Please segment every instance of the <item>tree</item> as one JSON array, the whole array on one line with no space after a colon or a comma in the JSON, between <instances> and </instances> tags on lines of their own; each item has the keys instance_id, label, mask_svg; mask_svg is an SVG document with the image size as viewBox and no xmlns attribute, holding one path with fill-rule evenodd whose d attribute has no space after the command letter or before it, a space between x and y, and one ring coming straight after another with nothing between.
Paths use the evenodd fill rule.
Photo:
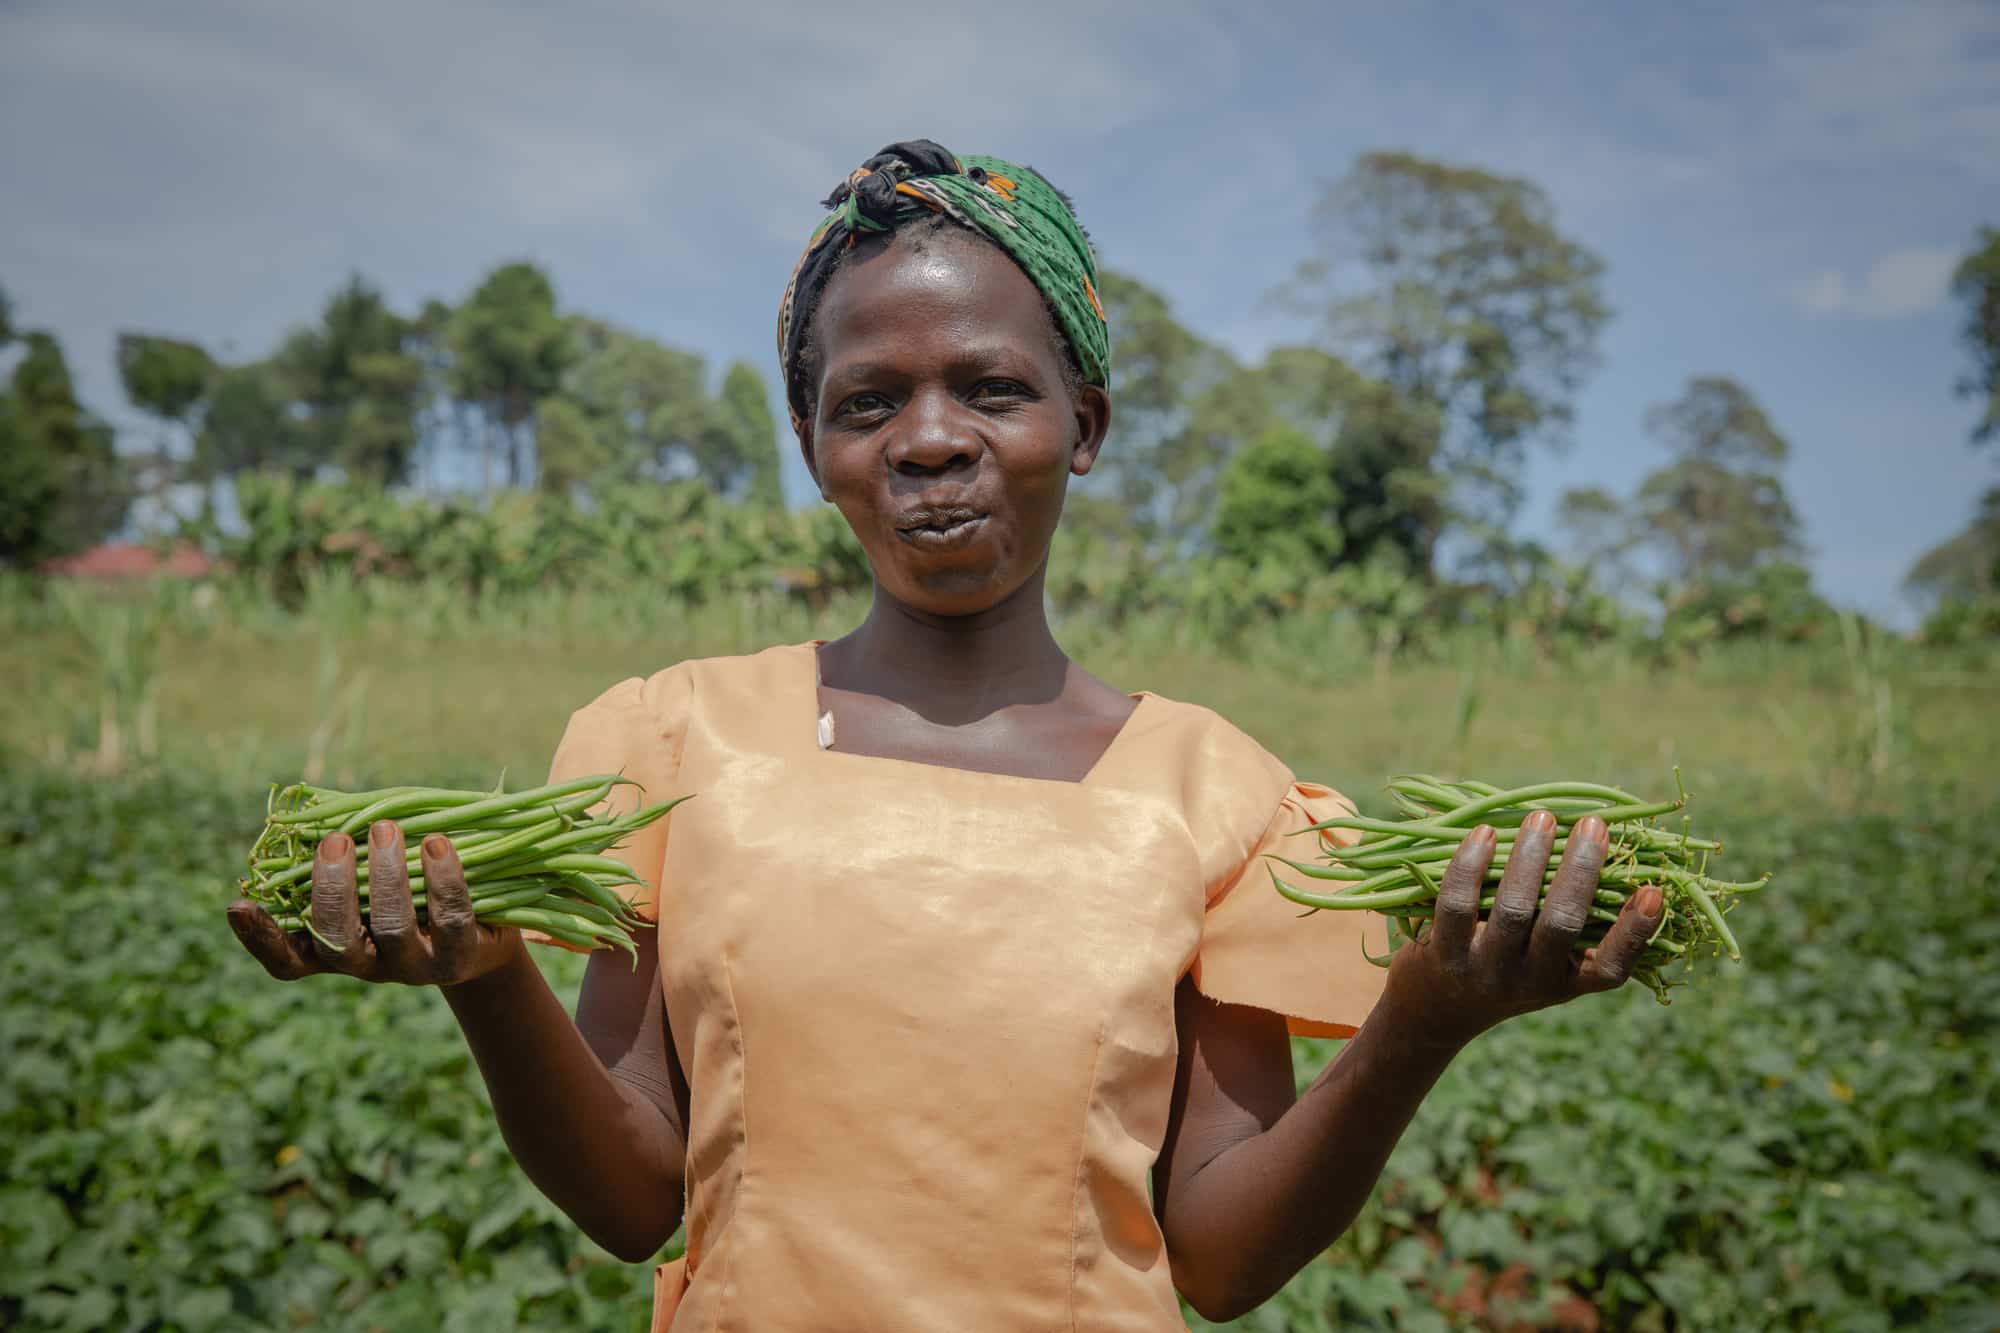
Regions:
<instances>
[{"instance_id":1,"label":"tree","mask_svg":"<svg viewBox=\"0 0 2000 1333\"><path fill-rule=\"evenodd\" d=\"M698 474L693 439L709 424L702 358L602 320L578 316L569 319L570 358L558 392L544 399L539 411L555 413L553 420L537 423L537 451L542 461L541 485L551 489L645 476L672 477Z\"/></svg>"},{"instance_id":2,"label":"tree","mask_svg":"<svg viewBox=\"0 0 2000 1333\"><path fill-rule=\"evenodd\" d=\"M1187 496L1175 492L1191 487L1190 477L1199 471L1185 459L1171 465L1162 457L1172 441L1186 430L1192 401L1236 368L1228 354L1198 337L1175 318L1164 295L1134 278L1108 269L1100 271L1099 292L1115 348L1110 387L1114 407L1109 432L1092 477L1091 492L1105 492L1126 509L1129 521L1145 533L1167 522L1186 522Z\"/></svg>"},{"instance_id":3,"label":"tree","mask_svg":"<svg viewBox=\"0 0 2000 1333\"><path fill-rule=\"evenodd\" d=\"M1308 346L1274 348L1259 365L1246 367L1218 354L1206 386L1192 395L1179 430L1159 444L1156 468L1169 501L1166 513L1181 531L1195 533L1204 529L1215 505L1219 478L1237 451L1275 426L1284 424L1326 450L1337 433L1349 402L1362 378L1337 358Z\"/></svg>"},{"instance_id":4,"label":"tree","mask_svg":"<svg viewBox=\"0 0 2000 1333\"><path fill-rule=\"evenodd\" d=\"M248 471L276 471L302 479L312 476L320 461L311 426L294 409L295 399L281 366L270 360L223 368L215 374L195 439L191 473L198 480L207 481Z\"/></svg>"},{"instance_id":5,"label":"tree","mask_svg":"<svg viewBox=\"0 0 2000 1333\"><path fill-rule=\"evenodd\" d=\"M87 547L118 528L130 502L129 480L114 447L111 429L80 405L61 347L53 335L30 329L17 335L25 350L13 370L8 391L0 397L0 563L27 568L44 559Z\"/></svg>"},{"instance_id":6,"label":"tree","mask_svg":"<svg viewBox=\"0 0 2000 1333\"><path fill-rule=\"evenodd\" d=\"M1904 586L1909 593L1932 604L1975 603L1993 598L2000 590L2000 486L1986 491L1971 523L1958 534L1923 553L1905 577Z\"/></svg>"},{"instance_id":7,"label":"tree","mask_svg":"<svg viewBox=\"0 0 2000 1333\"><path fill-rule=\"evenodd\" d=\"M1974 370L1959 382L1958 393L1981 403L1981 415L1971 434L1975 442L1984 442L2000 434L2000 228L1982 226L1977 245L1962 260L1955 271L1952 292L1967 308L1962 337L1974 361Z\"/></svg>"},{"instance_id":8,"label":"tree","mask_svg":"<svg viewBox=\"0 0 2000 1333\"><path fill-rule=\"evenodd\" d=\"M1576 561L1587 568L1599 569L1618 564L1637 541L1625 503L1600 486L1568 489L1560 496L1555 521L1567 537Z\"/></svg>"},{"instance_id":9,"label":"tree","mask_svg":"<svg viewBox=\"0 0 2000 1333\"><path fill-rule=\"evenodd\" d=\"M1326 450L1300 431L1281 424L1268 429L1231 458L1222 476L1212 539L1219 553L1253 565L1270 563L1302 569L1326 570L1341 556L1344 541L1337 514L1339 497L1330 475Z\"/></svg>"},{"instance_id":10,"label":"tree","mask_svg":"<svg viewBox=\"0 0 2000 1333\"><path fill-rule=\"evenodd\" d=\"M555 495L567 495L577 489L617 479L622 451L617 431L608 422L594 417L578 400L560 393L543 400L538 408L536 426L537 486Z\"/></svg>"},{"instance_id":11,"label":"tree","mask_svg":"<svg viewBox=\"0 0 2000 1333\"><path fill-rule=\"evenodd\" d=\"M1546 193L1527 180L1393 152L1365 153L1345 177L1325 187L1314 211L1319 253L1299 266L1285 302L1318 318L1333 350L1345 352L1414 404L1439 414L1447 461L1473 488L1466 501L1497 529L1516 511L1521 493L1512 473L1529 443L1560 441L1572 414L1572 397L1595 363L1597 338L1610 313L1601 288L1602 260L1559 230Z\"/></svg>"},{"instance_id":12,"label":"tree","mask_svg":"<svg viewBox=\"0 0 2000 1333\"><path fill-rule=\"evenodd\" d=\"M1434 551L1449 517L1447 476L1435 464L1440 449L1441 417L1436 407L1409 399L1379 381L1361 379L1353 386L1330 450L1331 477L1339 494L1345 557L1349 562L1394 567L1416 577L1427 577L1434 568Z\"/></svg>"},{"instance_id":13,"label":"tree","mask_svg":"<svg viewBox=\"0 0 2000 1333\"><path fill-rule=\"evenodd\" d=\"M1221 482L1245 443L1281 427L1314 442L1338 503L1330 518L1341 534L1337 557L1341 563L1388 562L1409 572L1429 572L1432 551L1444 521L1444 480L1434 467L1438 435L1436 411L1412 402L1319 348L1283 345L1270 351L1258 366L1233 366L1193 398L1181 428L1161 444L1158 463L1175 522L1188 531L1206 530Z\"/></svg>"},{"instance_id":14,"label":"tree","mask_svg":"<svg viewBox=\"0 0 2000 1333\"><path fill-rule=\"evenodd\" d=\"M783 503L776 424L769 406L769 391L761 374L747 362L733 362L725 374L717 405L722 428L730 443L728 465L730 470L729 489L741 489L747 498L755 502L776 506Z\"/></svg>"},{"instance_id":15,"label":"tree","mask_svg":"<svg viewBox=\"0 0 2000 1333\"><path fill-rule=\"evenodd\" d=\"M569 323L557 313L553 285L540 268L527 262L513 262L494 269L453 313L446 336L452 353L451 387L459 398L477 404L486 419L488 448L485 486L491 490L491 456L496 450L505 456L507 484L521 486L529 476L528 450L536 406L561 388L564 371L577 357Z\"/></svg>"},{"instance_id":16,"label":"tree","mask_svg":"<svg viewBox=\"0 0 2000 1333\"><path fill-rule=\"evenodd\" d=\"M1650 548L1663 559L1670 573L1685 585L1738 584L1802 554L1801 525L1779 475L1790 447L1748 390L1727 376L1692 377L1679 399L1648 409L1644 424L1669 454L1668 462L1643 478L1629 504L1598 488L1572 489L1560 498L1557 518L1583 561L1622 570L1625 553Z\"/></svg>"},{"instance_id":17,"label":"tree","mask_svg":"<svg viewBox=\"0 0 2000 1333\"><path fill-rule=\"evenodd\" d=\"M1801 552L1800 525L1777 471L1788 457L1789 447L1747 390L1730 378L1711 376L1691 379L1681 398L1648 411L1645 425L1667 449L1671 462L1642 481L1635 498L1636 524L1667 548L1676 573L1691 581L1746 573L1760 564Z\"/></svg>"},{"instance_id":18,"label":"tree","mask_svg":"<svg viewBox=\"0 0 2000 1333\"><path fill-rule=\"evenodd\" d=\"M193 342L127 332L117 335L117 363L124 391L134 405L167 423L184 426L203 400L217 368L207 351Z\"/></svg>"},{"instance_id":19,"label":"tree","mask_svg":"<svg viewBox=\"0 0 2000 1333\"><path fill-rule=\"evenodd\" d=\"M382 486L405 480L419 439L418 409L425 376L423 363L414 352L412 323L391 310L379 292L355 274L329 300L318 323L291 333L273 359L276 372L299 406L316 459L337 464L350 479Z\"/></svg>"},{"instance_id":20,"label":"tree","mask_svg":"<svg viewBox=\"0 0 2000 1333\"><path fill-rule=\"evenodd\" d=\"M153 513L171 512L170 496L187 472L188 461L172 437L177 432L190 432L218 368L205 349L190 341L127 332L117 335L117 366L127 398L137 407L158 419L164 428L154 450L129 452L124 457L136 494Z\"/></svg>"}]
</instances>

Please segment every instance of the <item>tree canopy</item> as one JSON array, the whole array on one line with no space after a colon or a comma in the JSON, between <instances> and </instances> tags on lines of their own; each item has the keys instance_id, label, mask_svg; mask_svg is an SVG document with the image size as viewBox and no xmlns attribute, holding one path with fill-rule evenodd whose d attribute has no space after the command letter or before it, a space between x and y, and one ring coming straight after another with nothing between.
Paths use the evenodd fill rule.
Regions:
<instances>
[{"instance_id":1,"label":"tree canopy","mask_svg":"<svg viewBox=\"0 0 2000 1333\"><path fill-rule=\"evenodd\" d=\"M118 528L130 502L130 480L115 450L112 430L78 401L68 364L58 340L44 330L16 330L9 324L7 333L24 346L0 401L0 564L23 568L88 546Z\"/></svg>"},{"instance_id":2,"label":"tree canopy","mask_svg":"<svg viewBox=\"0 0 2000 1333\"><path fill-rule=\"evenodd\" d=\"M1413 403L1439 414L1447 463L1459 485L1458 504L1502 525L1518 507L1521 489L1513 471L1531 442L1559 442L1571 418L1573 397L1596 362L1597 339L1611 312L1603 294L1600 257L1559 229L1548 195L1530 181L1399 152L1365 153L1345 176L1326 186L1314 208L1317 252L1300 264L1282 299L1318 321L1329 344Z\"/></svg>"},{"instance_id":3,"label":"tree canopy","mask_svg":"<svg viewBox=\"0 0 2000 1333\"><path fill-rule=\"evenodd\" d=\"M1961 338L1973 360L1973 369L1959 382L1959 393L1978 402L1981 414L1972 431L1974 441L1985 442L2000 434L2000 227L1982 227L1976 247L1961 260L1955 272L1951 290L1966 309Z\"/></svg>"},{"instance_id":4,"label":"tree canopy","mask_svg":"<svg viewBox=\"0 0 2000 1333\"><path fill-rule=\"evenodd\" d=\"M1558 522L1568 533L1580 557L1599 566L1614 566L1628 552L1650 550L1683 586L1733 580L1802 554L1801 525L1780 475L1790 447L1746 388L1724 375L1691 378L1680 396L1647 411L1645 425L1667 454L1667 462L1643 478L1628 503L1599 488L1571 489L1559 500Z\"/></svg>"}]
</instances>

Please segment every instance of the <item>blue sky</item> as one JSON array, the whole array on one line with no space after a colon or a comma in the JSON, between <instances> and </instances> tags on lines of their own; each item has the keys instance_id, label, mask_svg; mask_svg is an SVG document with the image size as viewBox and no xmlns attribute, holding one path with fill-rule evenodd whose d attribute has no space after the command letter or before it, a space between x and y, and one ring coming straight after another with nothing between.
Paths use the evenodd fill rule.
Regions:
<instances>
[{"instance_id":1,"label":"blue sky","mask_svg":"<svg viewBox=\"0 0 2000 1333\"><path fill-rule=\"evenodd\" d=\"M1164 289L1186 323L1250 356L1304 331L1264 299L1309 248L1308 209L1319 187L1370 148L1393 147L1530 177L1549 189L1563 227L1604 256L1614 315L1566 452L1535 459L1523 527L1534 532L1567 484L1627 487L1657 460L1639 417L1697 373L1727 372L1748 385L1795 447L1788 474L1823 588L1838 600L1908 623L1897 584L1914 555L1964 524L1979 490L2000 481L2000 454L1967 446L1973 406L1950 391L1967 366L1945 280L1980 223L2000 224L2000 6L1984 3L1358 5L1025 0L1011 6L890 3L451 5L366 1L309 7L217 0L165 5L0 2L0 277L24 322L60 333L94 406L124 424L110 350L122 327L192 336L238 357L260 355L354 269L412 310L425 296L461 297L494 262L524 256L548 265L568 305L769 373L773 301L827 187L884 141L915 136L1032 161L1072 193L1107 262Z\"/></svg>"}]
</instances>

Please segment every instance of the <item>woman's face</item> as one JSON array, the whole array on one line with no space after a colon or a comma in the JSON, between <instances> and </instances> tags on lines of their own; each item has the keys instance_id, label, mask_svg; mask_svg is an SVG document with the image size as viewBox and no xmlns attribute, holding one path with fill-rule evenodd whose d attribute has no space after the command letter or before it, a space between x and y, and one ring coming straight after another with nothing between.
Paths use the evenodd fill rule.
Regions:
<instances>
[{"instance_id":1,"label":"woman's face","mask_svg":"<svg viewBox=\"0 0 2000 1333\"><path fill-rule=\"evenodd\" d=\"M927 237L921 247L896 241L842 266L822 298L814 322L822 357L817 407L800 444L823 496L837 506L856 533L884 590L914 611L962 617L988 610L1019 590L1043 565L1060 516L1068 478L1089 472L1109 422L1109 397L1095 385L1069 393L1049 317L1038 289L1002 251L975 238L944 231Z\"/></svg>"}]
</instances>

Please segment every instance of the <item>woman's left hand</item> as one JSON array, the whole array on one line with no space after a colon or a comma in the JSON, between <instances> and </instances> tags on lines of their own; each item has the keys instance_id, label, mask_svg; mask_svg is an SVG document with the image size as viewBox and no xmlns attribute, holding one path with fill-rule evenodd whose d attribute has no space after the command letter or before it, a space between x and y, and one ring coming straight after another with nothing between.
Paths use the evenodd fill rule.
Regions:
<instances>
[{"instance_id":1,"label":"woman's left hand","mask_svg":"<svg viewBox=\"0 0 2000 1333\"><path fill-rule=\"evenodd\" d=\"M1629 977L1658 923L1663 903L1658 887L1647 886L1634 893L1602 941L1578 956L1573 948L1591 909L1609 844L1607 826L1594 816L1579 820L1570 831L1565 852L1543 902L1542 888L1556 828L1554 816L1538 811L1522 824L1485 921L1478 921L1479 902L1495 852L1495 830L1482 824L1462 841L1441 882L1431 929L1423 937L1396 950L1383 1001L1395 1004L1421 1034L1459 1045L1512 1016L1562 1003L1583 994L1616 989Z\"/></svg>"}]
</instances>

